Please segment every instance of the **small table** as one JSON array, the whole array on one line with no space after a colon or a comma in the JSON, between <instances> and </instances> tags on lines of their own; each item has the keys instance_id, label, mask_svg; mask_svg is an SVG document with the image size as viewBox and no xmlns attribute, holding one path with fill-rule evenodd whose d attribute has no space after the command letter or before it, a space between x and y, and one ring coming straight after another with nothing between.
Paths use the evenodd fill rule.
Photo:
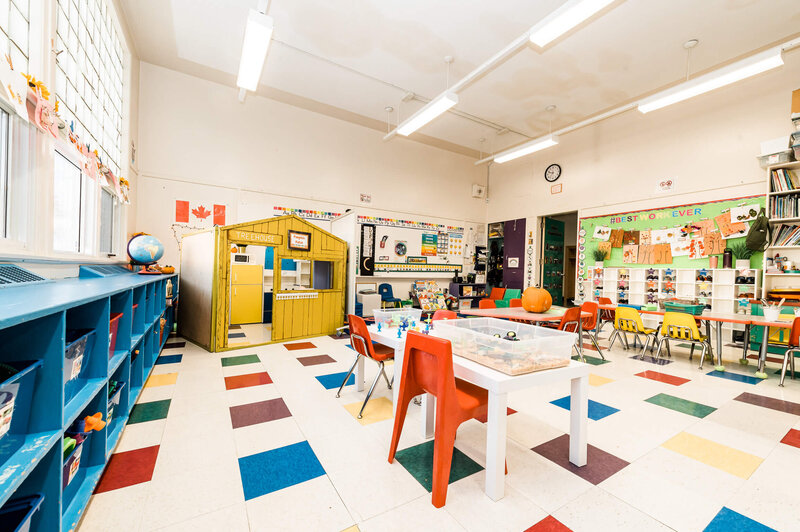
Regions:
<instances>
[{"instance_id":1,"label":"small table","mask_svg":"<svg viewBox=\"0 0 800 532\"><path fill-rule=\"evenodd\" d=\"M486 455L486 471L485 492L495 502L504 496L506 447L507 437L507 398L509 392L569 379L571 383L570 434L569 461L579 467L587 464L588 390L588 378L591 366L581 362L571 360L569 365L561 368L549 369L517 376L510 376L453 353L453 369L456 377L488 390L488 409ZM398 339L396 328L384 328L378 333L376 325L370 325L369 330L372 340L395 349L394 374L396 378L393 394L395 408L398 399L406 333L402 332ZM422 408L422 426L424 438L431 438L434 434L435 398L429 394L424 394ZM435 335L435 324L431 334Z\"/></svg>"}]
</instances>

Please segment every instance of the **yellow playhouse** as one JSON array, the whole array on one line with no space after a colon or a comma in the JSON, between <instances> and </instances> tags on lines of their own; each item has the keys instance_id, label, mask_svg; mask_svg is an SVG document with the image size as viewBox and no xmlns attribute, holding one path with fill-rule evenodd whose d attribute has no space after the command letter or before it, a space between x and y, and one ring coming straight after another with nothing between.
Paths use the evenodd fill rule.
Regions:
<instances>
[{"instance_id":1,"label":"yellow playhouse","mask_svg":"<svg viewBox=\"0 0 800 532\"><path fill-rule=\"evenodd\" d=\"M181 299L178 333L212 352L335 333L344 322L346 244L343 240L294 215L290 215L219 227L184 236L181 243L180 287Z\"/></svg>"}]
</instances>

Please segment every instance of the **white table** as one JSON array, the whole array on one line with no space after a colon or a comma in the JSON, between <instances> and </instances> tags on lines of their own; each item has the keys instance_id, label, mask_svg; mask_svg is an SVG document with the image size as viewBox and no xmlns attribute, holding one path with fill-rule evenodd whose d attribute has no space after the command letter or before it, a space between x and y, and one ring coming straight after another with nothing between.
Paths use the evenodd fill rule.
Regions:
<instances>
[{"instance_id":1,"label":"white table","mask_svg":"<svg viewBox=\"0 0 800 532\"><path fill-rule=\"evenodd\" d=\"M579 467L587 464L588 378L591 366L574 360L566 367L546 370L517 376L510 376L454 354L453 361L454 376L488 390L488 414L486 452L486 476L485 493L495 501L504 497L505 468L507 433L507 409L509 392L565 380L571 380L570 437L569 461ZM384 328L379 333L376 325L370 325L369 330L372 340L395 349L393 400L396 409L399 392L405 341L405 332L398 338L396 328ZM427 393L423 398L422 411L422 428L425 439L434 436L435 398ZM360 372L356 379L363 386L363 361L356 368Z\"/></svg>"}]
</instances>

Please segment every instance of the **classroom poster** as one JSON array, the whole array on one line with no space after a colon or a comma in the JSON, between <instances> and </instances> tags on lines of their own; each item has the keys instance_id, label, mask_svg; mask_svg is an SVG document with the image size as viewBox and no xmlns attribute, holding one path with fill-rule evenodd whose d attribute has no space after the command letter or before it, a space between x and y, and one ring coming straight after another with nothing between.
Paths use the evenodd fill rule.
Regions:
<instances>
[{"instance_id":1,"label":"classroom poster","mask_svg":"<svg viewBox=\"0 0 800 532\"><path fill-rule=\"evenodd\" d=\"M613 229L610 234L609 239L613 248L621 248L623 244L624 229Z\"/></svg>"},{"instance_id":2,"label":"classroom poster","mask_svg":"<svg viewBox=\"0 0 800 532\"><path fill-rule=\"evenodd\" d=\"M423 233L422 235L421 256L436 256L438 249L438 233Z\"/></svg>"},{"instance_id":3,"label":"classroom poster","mask_svg":"<svg viewBox=\"0 0 800 532\"><path fill-rule=\"evenodd\" d=\"M638 253L639 245L623 245L623 264L638 264Z\"/></svg>"}]
</instances>

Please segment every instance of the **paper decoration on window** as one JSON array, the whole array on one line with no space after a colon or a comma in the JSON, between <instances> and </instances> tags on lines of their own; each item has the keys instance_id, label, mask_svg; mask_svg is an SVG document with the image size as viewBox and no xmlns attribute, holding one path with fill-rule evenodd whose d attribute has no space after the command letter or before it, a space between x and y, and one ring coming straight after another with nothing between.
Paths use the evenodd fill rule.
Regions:
<instances>
[{"instance_id":1,"label":"paper decoration on window","mask_svg":"<svg viewBox=\"0 0 800 532\"><path fill-rule=\"evenodd\" d=\"M611 255L611 243L606 241L607 242L599 242L597 248L599 250L605 252L605 258L606 260L610 259Z\"/></svg>"},{"instance_id":2,"label":"paper decoration on window","mask_svg":"<svg viewBox=\"0 0 800 532\"><path fill-rule=\"evenodd\" d=\"M624 229L612 229L609 238L612 248L621 248L623 244Z\"/></svg>"},{"instance_id":3,"label":"paper decoration on window","mask_svg":"<svg viewBox=\"0 0 800 532\"><path fill-rule=\"evenodd\" d=\"M638 261L638 245L623 245L623 263L628 264L636 264Z\"/></svg>"},{"instance_id":4,"label":"paper decoration on window","mask_svg":"<svg viewBox=\"0 0 800 532\"><path fill-rule=\"evenodd\" d=\"M604 241L608 241L610 237L611 229L605 226L595 226L594 238Z\"/></svg>"},{"instance_id":5,"label":"paper decoration on window","mask_svg":"<svg viewBox=\"0 0 800 532\"><path fill-rule=\"evenodd\" d=\"M725 247L725 243L720 232L707 233L703 238L704 245L703 256L706 257L712 255L722 254Z\"/></svg>"},{"instance_id":6,"label":"paper decoration on window","mask_svg":"<svg viewBox=\"0 0 800 532\"><path fill-rule=\"evenodd\" d=\"M651 231L649 230L642 230L639 234L639 244L642 245L648 245L652 243L651 240Z\"/></svg>"},{"instance_id":7,"label":"paper decoration on window","mask_svg":"<svg viewBox=\"0 0 800 532\"><path fill-rule=\"evenodd\" d=\"M746 235L748 226L742 222L731 222L731 217L730 213L724 213L715 217L714 220L719 228L720 232L724 238L727 238Z\"/></svg>"},{"instance_id":8,"label":"paper decoration on window","mask_svg":"<svg viewBox=\"0 0 800 532\"><path fill-rule=\"evenodd\" d=\"M655 246L649 244L647 245L640 245L638 251L638 255L637 260L639 264L655 264L654 250Z\"/></svg>"},{"instance_id":9,"label":"paper decoration on window","mask_svg":"<svg viewBox=\"0 0 800 532\"><path fill-rule=\"evenodd\" d=\"M639 245L639 230L625 230L623 237L623 246L628 245Z\"/></svg>"},{"instance_id":10,"label":"paper decoration on window","mask_svg":"<svg viewBox=\"0 0 800 532\"><path fill-rule=\"evenodd\" d=\"M667 243L662 244L658 244L654 246L654 264L671 264L672 260L671 245Z\"/></svg>"},{"instance_id":11,"label":"paper decoration on window","mask_svg":"<svg viewBox=\"0 0 800 532\"><path fill-rule=\"evenodd\" d=\"M670 243L671 253L673 257L678 256L688 256L690 252L690 246L691 240L686 239L684 240Z\"/></svg>"},{"instance_id":12,"label":"paper decoration on window","mask_svg":"<svg viewBox=\"0 0 800 532\"><path fill-rule=\"evenodd\" d=\"M689 249L689 259L701 259L704 255L705 247L704 240L700 238L696 239L691 239Z\"/></svg>"},{"instance_id":13,"label":"paper decoration on window","mask_svg":"<svg viewBox=\"0 0 800 532\"><path fill-rule=\"evenodd\" d=\"M761 207L758 203L730 208L731 222L745 222L755 220Z\"/></svg>"}]
</instances>

